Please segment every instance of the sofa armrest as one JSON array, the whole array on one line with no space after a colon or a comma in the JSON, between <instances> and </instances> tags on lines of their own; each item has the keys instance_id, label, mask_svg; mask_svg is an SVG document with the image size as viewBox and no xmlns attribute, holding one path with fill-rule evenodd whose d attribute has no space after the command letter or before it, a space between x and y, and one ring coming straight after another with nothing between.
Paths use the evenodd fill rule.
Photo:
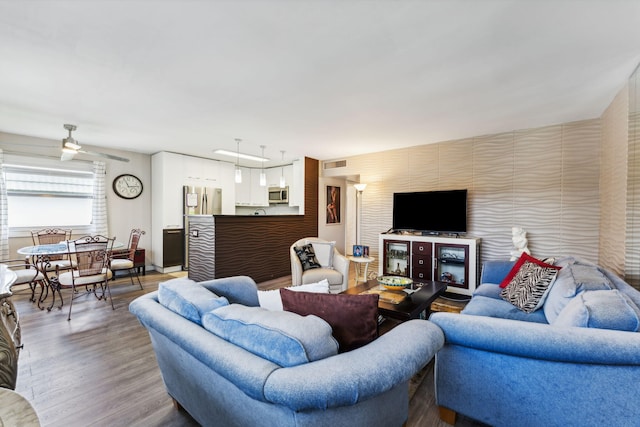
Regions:
<instances>
[{"instance_id":1,"label":"sofa armrest","mask_svg":"<svg viewBox=\"0 0 640 427\"><path fill-rule=\"evenodd\" d=\"M640 365L640 333L590 328L564 328L543 324L513 320L471 315L448 313L433 313L429 320L442 329L447 344L456 345L496 353L500 353L519 357L573 363L613 365Z\"/></svg>"},{"instance_id":2,"label":"sofa armrest","mask_svg":"<svg viewBox=\"0 0 640 427\"><path fill-rule=\"evenodd\" d=\"M486 283L490 283L499 284L508 274L515 263L515 261L497 260L492 261L487 261L483 263L481 275L480 284Z\"/></svg>"},{"instance_id":3,"label":"sofa armrest","mask_svg":"<svg viewBox=\"0 0 640 427\"><path fill-rule=\"evenodd\" d=\"M176 353L175 349L167 347L153 336L159 335L164 337L176 346L188 353L210 369L235 385L246 394L255 399L264 400L263 391L264 383L272 372L281 369L278 365L251 353L221 338L161 305L158 300L158 292L154 291L137 298L128 305L130 311L150 333L160 368L163 371L163 361L168 359L165 353ZM165 383L170 393L171 385L183 380L186 373L179 370L196 369L192 366L188 366L188 359L185 366L172 366L168 372L162 372Z\"/></svg>"},{"instance_id":4,"label":"sofa armrest","mask_svg":"<svg viewBox=\"0 0 640 427\"><path fill-rule=\"evenodd\" d=\"M349 405L383 393L408 380L431 360L444 343L444 338L441 330L429 321L421 320L412 320L401 324L369 344L355 350L310 363L289 368L279 369L271 374L265 385L264 394L268 401L286 406L294 410L319 409Z\"/></svg>"},{"instance_id":5,"label":"sofa armrest","mask_svg":"<svg viewBox=\"0 0 640 427\"><path fill-rule=\"evenodd\" d=\"M201 285L217 295L226 297L230 303L237 303L249 306L259 306L258 293L258 288L255 282L251 277L245 276L234 276L229 277L200 282Z\"/></svg>"}]
</instances>

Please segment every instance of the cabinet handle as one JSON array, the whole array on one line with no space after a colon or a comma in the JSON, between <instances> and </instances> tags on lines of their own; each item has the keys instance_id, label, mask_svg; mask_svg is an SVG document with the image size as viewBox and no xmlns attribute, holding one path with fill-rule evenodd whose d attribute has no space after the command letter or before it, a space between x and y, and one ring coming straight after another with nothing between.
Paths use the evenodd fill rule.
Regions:
<instances>
[{"instance_id":1,"label":"cabinet handle","mask_svg":"<svg viewBox=\"0 0 640 427\"><path fill-rule=\"evenodd\" d=\"M424 246L419 246L419 250L422 251L424 251Z\"/></svg>"},{"instance_id":2,"label":"cabinet handle","mask_svg":"<svg viewBox=\"0 0 640 427\"><path fill-rule=\"evenodd\" d=\"M418 274L419 278L423 278L424 276L424 274L422 273L420 273Z\"/></svg>"},{"instance_id":3,"label":"cabinet handle","mask_svg":"<svg viewBox=\"0 0 640 427\"><path fill-rule=\"evenodd\" d=\"M424 260L420 259L419 261L418 259L418 263L421 265L425 264L424 263Z\"/></svg>"}]
</instances>

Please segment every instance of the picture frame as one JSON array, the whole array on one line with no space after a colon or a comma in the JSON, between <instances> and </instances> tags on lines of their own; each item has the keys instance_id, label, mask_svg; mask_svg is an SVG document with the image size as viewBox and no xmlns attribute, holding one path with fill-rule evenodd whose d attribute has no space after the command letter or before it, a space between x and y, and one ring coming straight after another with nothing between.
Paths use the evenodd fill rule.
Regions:
<instances>
[{"instance_id":1,"label":"picture frame","mask_svg":"<svg viewBox=\"0 0 640 427\"><path fill-rule=\"evenodd\" d=\"M370 251L369 250L369 246L363 246L362 249L362 256L366 258L370 257L369 256Z\"/></svg>"},{"instance_id":2,"label":"picture frame","mask_svg":"<svg viewBox=\"0 0 640 427\"><path fill-rule=\"evenodd\" d=\"M328 185L326 187L326 224L341 224L341 187Z\"/></svg>"},{"instance_id":3,"label":"picture frame","mask_svg":"<svg viewBox=\"0 0 640 427\"><path fill-rule=\"evenodd\" d=\"M353 257L362 257L363 255L363 246L361 245L353 245L352 249L352 253Z\"/></svg>"}]
</instances>

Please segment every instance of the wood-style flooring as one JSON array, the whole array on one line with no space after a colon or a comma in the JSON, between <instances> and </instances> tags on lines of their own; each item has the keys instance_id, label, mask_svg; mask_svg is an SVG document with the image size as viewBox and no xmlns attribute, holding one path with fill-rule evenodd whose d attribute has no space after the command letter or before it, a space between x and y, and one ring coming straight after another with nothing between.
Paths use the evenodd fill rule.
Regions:
<instances>
[{"instance_id":1,"label":"wood-style flooring","mask_svg":"<svg viewBox=\"0 0 640 427\"><path fill-rule=\"evenodd\" d=\"M128 303L142 294L156 290L159 282L184 275L184 273L162 274L152 271L141 277L144 289L131 285L126 276L110 283L115 310L106 302L97 300L91 294L74 300L71 322L67 320L68 289L62 310L55 308L50 312L39 310L35 304L29 301L30 292L14 288L13 300L19 313L24 347L20 354L16 391L26 397L35 408L43 426L198 426L188 414L175 408L165 390L147 332L128 310ZM407 426L448 426L439 420L434 400L432 369L428 369L426 376L411 400ZM289 277L260 284L261 289L273 289L289 284ZM477 426L472 420L459 419L456 426Z\"/></svg>"}]
</instances>

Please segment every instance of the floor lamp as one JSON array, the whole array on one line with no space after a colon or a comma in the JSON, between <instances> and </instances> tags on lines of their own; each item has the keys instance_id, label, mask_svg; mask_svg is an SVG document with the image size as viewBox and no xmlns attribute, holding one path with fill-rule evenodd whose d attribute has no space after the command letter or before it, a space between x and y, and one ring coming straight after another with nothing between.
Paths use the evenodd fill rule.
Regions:
<instances>
[{"instance_id":1,"label":"floor lamp","mask_svg":"<svg viewBox=\"0 0 640 427\"><path fill-rule=\"evenodd\" d=\"M354 186L357 191L356 198L357 196L356 205L356 245L360 245L359 230L360 226L361 204L362 194L368 184L362 183L354 184Z\"/></svg>"}]
</instances>

